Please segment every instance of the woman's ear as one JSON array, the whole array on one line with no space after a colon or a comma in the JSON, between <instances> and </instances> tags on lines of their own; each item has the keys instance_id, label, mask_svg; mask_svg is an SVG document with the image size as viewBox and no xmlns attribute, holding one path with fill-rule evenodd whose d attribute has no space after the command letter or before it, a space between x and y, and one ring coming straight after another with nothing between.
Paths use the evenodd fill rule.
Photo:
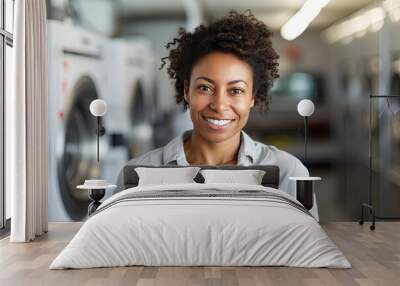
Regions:
<instances>
[{"instance_id":1,"label":"woman's ear","mask_svg":"<svg viewBox=\"0 0 400 286\"><path fill-rule=\"evenodd\" d=\"M255 103L255 96L256 95L252 94L251 105L250 103L250 108L254 107Z\"/></svg>"},{"instance_id":2,"label":"woman's ear","mask_svg":"<svg viewBox=\"0 0 400 286\"><path fill-rule=\"evenodd\" d=\"M189 98L189 85L190 85L188 80L184 80L184 100L187 101L185 102L189 104L190 99Z\"/></svg>"}]
</instances>

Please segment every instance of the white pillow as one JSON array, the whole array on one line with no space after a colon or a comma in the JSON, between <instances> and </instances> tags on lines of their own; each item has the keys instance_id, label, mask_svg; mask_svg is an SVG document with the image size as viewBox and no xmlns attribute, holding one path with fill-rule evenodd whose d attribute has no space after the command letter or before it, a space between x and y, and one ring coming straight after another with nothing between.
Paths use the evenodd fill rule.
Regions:
<instances>
[{"instance_id":1,"label":"white pillow","mask_svg":"<svg viewBox=\"0 0 400 286\"><path fill-rule=\"evenodd\" d=\"M266 172L262 170L251 169L245 170L228 170L208 169L200 170L200 174L204 177L206 183L231 183L242 184L261 185L263 177Z\"/></svg>"},{"instance_id":2,"label":"white pillow","mask_svg":"<svg viewBox=\"0 0 400 286\"><path fill-rule=\"evenodd\" d=\"M200 169L199 167L193 167L171 168L154 168L138 167L134 169L138 175L139 179L138 186L151 185L177 184L184 183L195 183L194 179Z\"/></svg>"}]
</instances>

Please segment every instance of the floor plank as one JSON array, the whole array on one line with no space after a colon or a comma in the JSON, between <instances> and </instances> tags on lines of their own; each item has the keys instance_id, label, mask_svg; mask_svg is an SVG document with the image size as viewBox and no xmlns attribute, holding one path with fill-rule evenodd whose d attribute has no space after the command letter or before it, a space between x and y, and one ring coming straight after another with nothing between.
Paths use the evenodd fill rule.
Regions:
<instances>
[{"instance_id":1,"label":"floor plank","mask_svg":"<svg viewBox=\"0 0 400 286\"><path fill-rule=\"evenodd\" d=\"M330 237L344 253L352 264L353 269L316 269L281 267L145 267L141 266L76 270L64 270L50 271L48 267L57 254L64 248L80 227L82 223L49 223L49 233L31 243L10 243L8 238L0 240L0 286L34 285L125 285L148 286L178 286L182 285L207 286L223 285L236 286L295 285L343 285L380 286L399 285L398 278L400 271L400 222L379 222L375 231L370 231L367 225L360 226L355 222L339 222L335 223L324 224L323 227Z\"/></svg>"}]
</instances>

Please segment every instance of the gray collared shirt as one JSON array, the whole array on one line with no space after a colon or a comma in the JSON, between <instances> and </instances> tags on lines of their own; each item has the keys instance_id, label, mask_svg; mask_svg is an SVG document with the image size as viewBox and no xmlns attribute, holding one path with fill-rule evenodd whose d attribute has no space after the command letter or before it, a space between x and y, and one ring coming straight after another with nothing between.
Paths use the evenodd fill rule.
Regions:
<instances>
[{"instance_id":1,"label":"gray collared shirt","mask_svg":"<svg viewBox=\"0 0 400 286\"><path fill-rule=\"evenodd\" d=\"M289 180L289 177L305 177L309 176L309 172L299 159L290 154L271 145L267 145L253 140L243 131L241 131L241 143L238 155L238 165L242 166L257 165L277 165L280 169L280 178L279 189L284 191L296 198L296 182ZM181 135L170 141L167 145L151 151L128 161L125 165L170 165L189 166L185 155L183 142L191 135L192 130L187 130ZM316 199L314 193L314 202L313 207L310 211L313 216L318 220L319 219ZM117 179L117 191L121 190L123 185L122 176L122 168Z\"/></svg>"}]
</instances>

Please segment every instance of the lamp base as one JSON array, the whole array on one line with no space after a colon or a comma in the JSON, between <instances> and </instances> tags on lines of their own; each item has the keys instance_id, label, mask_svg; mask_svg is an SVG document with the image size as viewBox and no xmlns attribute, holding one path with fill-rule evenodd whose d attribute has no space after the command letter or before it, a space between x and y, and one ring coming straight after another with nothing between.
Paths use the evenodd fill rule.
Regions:
<instances>
[{"instance_id":1,"label":"lamp base","mask_svg":"<svg viewBox=\"0 0 400 286\"><path fill-rule=\"evenodd\" d=\"M105 189L89 189L88 192L91 202L88 207L88 215L91 216L91 214L95 212L96 210L101 204L100 200L104 197L105 193Z\"/></svg>"},{"instance_id":2,"label":"lamp base","mask_svg":"<svg viewBox=\"0 0 400 286\"><path fill-rule=\"evenodd\" d=\"M297 180L296 183L296 199L302 203L307 210L310 210L313 206L313 181L307 180Z\"/></svg>"}]
</instances>

